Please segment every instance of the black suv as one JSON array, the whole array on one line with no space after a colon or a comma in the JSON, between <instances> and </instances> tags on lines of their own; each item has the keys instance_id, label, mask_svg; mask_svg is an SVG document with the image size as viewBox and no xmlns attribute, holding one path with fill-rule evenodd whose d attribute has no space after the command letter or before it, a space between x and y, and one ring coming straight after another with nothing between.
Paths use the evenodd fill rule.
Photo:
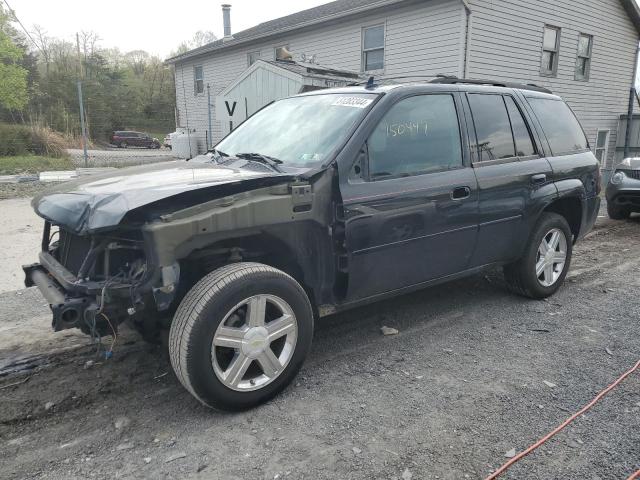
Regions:
<instances>
[{"instance_id":1,"label":"black suv","mask_svg":"<svg viewBox=\"0 0 640 480\"><path fill-rule=\"evenodd\" d=\"M293 379L311 348L314 318L503 265L508 285L519 294L538 299L551 295L561 286L570 264L573 244L592 228L599 208L599 165L574 114L560 98L534 86L438 78L435 82L409 85L352 87L314 92L280 100L253 115L206 154L193 159L142 166L67 183L33 200L35 210L45 221L40 263L24 267L27 285L37 285L52 306L54 330L77 327L94 336L116 333L120 322L127 321L148 337L168 328L171 365L184 386L206 406L232 410L248 408L273 397Z\"/></svg>"},{"instance_id":2,"label":"black suv","mask_svg":"<svg viewBox=\"0 0 640 480\"><path fill-rule=\"evenodd\" d=\"M154 148L158 150L161 146L160 141L156 138L151 137L149 134L135 131L115 131L111 138L111 144L118 146L120 148L126 148L131 146L136 147Z\"/></svg>"}]
</instances>

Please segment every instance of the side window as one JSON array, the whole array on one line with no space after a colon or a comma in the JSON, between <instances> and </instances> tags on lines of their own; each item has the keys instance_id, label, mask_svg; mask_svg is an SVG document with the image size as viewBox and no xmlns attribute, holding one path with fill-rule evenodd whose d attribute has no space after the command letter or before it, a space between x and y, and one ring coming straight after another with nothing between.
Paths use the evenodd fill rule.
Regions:
<instances>
[{"instance_id":1,"label":"side window","mask_svg":"<svg viewBox=\"0 0 640 480\"><path fill-rule=\"evenodd\" d=\"M549 143L553 155L560 155L588 149L588 142L578 121L569 107L561 100L538 98L527 98L530 104L541 125L543 131Z\"/></svg>"},{"instance_id":2,"label":"side window","mask_svg":"<svg viewBox=\"0 0 640 480\"><path fill-rule=\"evenodd\" d=\"M462 167L462 156L461 139L456 108L453 96L448 94L435 94L410 97L398 102L386 113L368 140L369 174L370 180L379 180L389 177L404 176Z\"/></svg>"},{"instance_id":3,"label":"side window","mask_svg":"<svg viewBox=\"0 0 640 480\"><path fill-rule=\"evenodd\" d=\"M194 66L194 95L202 94L204 91L204 87L203 66Z\"/></svg>"},{"instance_id":4,"label":"side window","mask_svg":"<svg viewBox=\"0 0 640 480\"><path fill-rule=\"evenodd\" d=\"M385 38L384 25L379 25L363 28L362 39L362 70L365 72L383 69L384 67L384 46Z\"/></svg>"},{"instance_id":5,"label":"side window","mask_svg":"<svg viewBox=\"0 0 640 480\"><path fill-rule=\"evenodd\" d=\"M511 122L511 125L515 142L516 150L516 155L521 157L532 156L537 153L533 144L530 132L520 110L511 96L504 96L505 101Z\"/></svg>"},{"instance_id":6,"label":"side window","mask_svg":"<svg viewBox=\"0 0 640 480\"><path fill-rule=\"evenodd\" d=\"M608 154L609 130L598 130L596 136L595 155L598 160L603 166L606 161Z\"/></svg>"},{"instance_id":7,"label":"side window","mask_svg":"<svg viewBox=\"0 0 640 480\"><path fill-rule=\"evenodd\" d=\"M555 76L557 72L560 41L560 28L547 25L545 25L543 33L543 46L541 64L541 75Z\"/></svg>"},{"instance_id":8,"label":"side window","mask_svg":"<svg viewBox=\"0 0 640 480\"><path fill-rule=\"evenodd\" d=\"M247 54L247 58L248 66L250 66L257 61L260 57L260 51L253 51L255 52L250 52Z\"/></svg>"},{"instance_id":9,"label":"side window","mask_svg":"<svg viewBox=\"0 0 640 480\"><path fill-rule=\"evenodd\" d=\"M477 138L477 147L479 154L479 161L487 161L515 157L514 142L507 110L502 96L495 94L470 94L468 96L474 122Z\"/></svg>"}]
</instances>

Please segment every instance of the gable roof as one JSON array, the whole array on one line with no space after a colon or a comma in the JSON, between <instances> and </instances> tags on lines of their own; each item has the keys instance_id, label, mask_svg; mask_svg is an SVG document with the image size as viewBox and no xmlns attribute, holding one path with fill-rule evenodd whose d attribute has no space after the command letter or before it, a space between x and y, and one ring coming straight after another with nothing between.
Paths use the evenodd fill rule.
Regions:
<instances>
[{"instance_id":1,"label":"gable roof","mask_svg":"<svg viewBox=\"0 0 640 480\"><path fill-rule=\"evenodd\" d=\"M409 0L338 0L259 24L250 28L233 34L233 39L220 39L203 46L165 60L168 63L176 63L191 57L244 43L272 35L309 26L327 21L344 17L398 3L406 2Z\"/></svg>"},{"instance_id":2,"label":"gable roof","mask_svg":"<svg viewBox=\"0 0 640 480\"><path fill-rule=\"evenodd\" d=\"M313 25L328 21L387 6L408 1L409 0L337 0L322 5L262 23L234 34L232 39L220 39L182 54L167 59L165 63L176 63L195 56L245 43L262 38ZM621 4L640 35L640 9L636 0L620 0Z\"/></svg>"},{"instance_id":3,"label":"gable roof","mask_svg":"<svg viewBox=\"0 0 640 480\"><path fill-rule=\"evenodd\" d=\"M637 0L620 0L624 8L639 34L640 34L640 8L638 5Z\"/></svg>"}]
</instances>

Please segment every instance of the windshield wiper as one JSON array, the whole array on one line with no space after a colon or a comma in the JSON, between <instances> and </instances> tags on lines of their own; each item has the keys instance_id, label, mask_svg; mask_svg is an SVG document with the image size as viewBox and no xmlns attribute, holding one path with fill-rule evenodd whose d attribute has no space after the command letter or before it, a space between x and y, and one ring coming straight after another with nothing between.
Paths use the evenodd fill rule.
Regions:
<instances>
[{"instance_id":1,"label":"windshield wiper","mask_svg":"<svg viewBox=\"0 0 640 480\"><path fill-rule=\"evenodd\" d=\"M237 158L254 161L268 165L278 172L282 173L282 171L277 167L284 162L279 159L258 153L239 153L234 155Z\"/></svg>"},{"instance_id":2,"label":"windshield wiper","mask_svg":"<svg viewBox=\"0 0 640 480\"><path fill-rule=\"evenodd\" d=\"M229 157L229 154L226 153L216 149L211 149L210 152L214 154L216 162L219 162L220 159L224 157Z\"/></svg>"}]
</instances>

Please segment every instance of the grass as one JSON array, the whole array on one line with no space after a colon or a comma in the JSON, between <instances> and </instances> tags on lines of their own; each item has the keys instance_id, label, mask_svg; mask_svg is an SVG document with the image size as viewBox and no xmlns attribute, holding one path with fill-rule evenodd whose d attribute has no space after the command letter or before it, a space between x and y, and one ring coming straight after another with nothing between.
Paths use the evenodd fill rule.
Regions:
<instances>
[{"instance_id":1,"label":"grass","mask_svg":"<svg viewBox=\"0 0 640 480\"><path fill-rule=\"evenodd\" d=\"M66 157L59 158L33 155L22 155L18 156L14 156L0 157L0 175L23 174L32 174L39 173L43 171L58 170L74 170L75 168L70 158Z\"/></svg>"}]
</instances>

